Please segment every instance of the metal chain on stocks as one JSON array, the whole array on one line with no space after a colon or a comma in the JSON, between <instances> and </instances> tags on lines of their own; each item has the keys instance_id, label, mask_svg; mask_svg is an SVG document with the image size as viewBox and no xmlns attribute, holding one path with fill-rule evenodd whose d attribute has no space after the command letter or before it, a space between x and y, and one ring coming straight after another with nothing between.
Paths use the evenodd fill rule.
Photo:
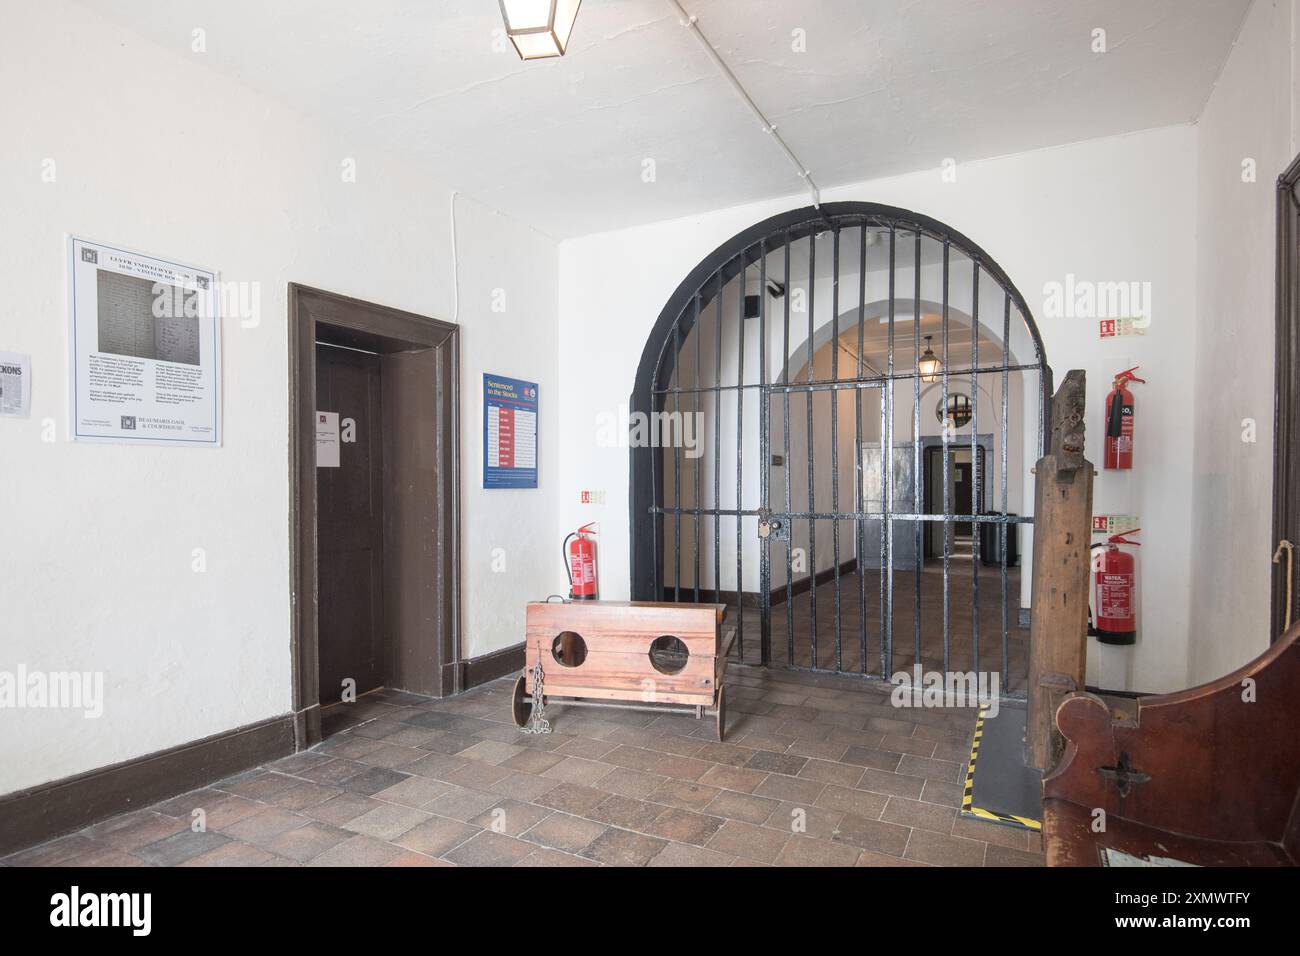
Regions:
<instances>
[{"instance_id":1,"label":"metal chain on stocks","mask_svg":"<svg viewBox=\"0 0 1300 956\"><path fill-rule=\"evenodd\" d=\"M544 673L541 662L540 642L536 662L531 672L533 692L532 691L531 709L527 724L520 730L525 734L550 734L552 730L550 723L545 717L544 690Z\"/></svg>"}]
</instances>

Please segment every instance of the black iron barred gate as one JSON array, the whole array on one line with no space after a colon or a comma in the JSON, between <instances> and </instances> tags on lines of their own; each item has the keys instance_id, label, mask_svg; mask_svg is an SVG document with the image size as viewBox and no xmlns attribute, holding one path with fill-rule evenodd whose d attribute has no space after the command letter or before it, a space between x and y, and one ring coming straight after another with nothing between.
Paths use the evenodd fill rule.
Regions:
<instances>
[{"instance_id":1,"label":"black iron barred gate","mask_svg":"<svg viewBox=\"0 0 1300 956\"><path fill-rule=\"evenodd\" d=\"M692 271L663 309L643 353L631 402L631 588L634 599L716 601L733 606L739 656L749 662L887 678L898 669L997 671L1010 694L1024 688L1025 654L1019 624L1018 526L1033 522L1014 506L1026 500L1028 466L1042 453L1052 382L1041 340L1025 300L995 262L964 236L933 220L906 210L866 203L834 203L779 215L756 225L721 246ZM1001 639L981 642L980 620Z\"/></svg>"}]
</instances>

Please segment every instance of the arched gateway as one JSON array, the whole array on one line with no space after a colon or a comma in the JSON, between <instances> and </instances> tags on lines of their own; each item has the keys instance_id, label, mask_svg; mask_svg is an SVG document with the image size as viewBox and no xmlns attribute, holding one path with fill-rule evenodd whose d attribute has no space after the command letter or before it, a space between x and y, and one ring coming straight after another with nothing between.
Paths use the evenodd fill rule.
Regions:
<instances>
[{"instance_id":1,"label":"arched gateway","mask_svg":"<svg viewBox=\"0 0 1300 956\"><path fill-rule=\"evenodd\" d=\"M738 628L737 651L744 661L882 677L901 669L998 671L1004 692L1023 688L1025 667L1017 554L1030 466L1042 451L1052 382L1041 339L1024 299L998 265L970 239L934 220L904 209L846 201L788 212L761 222L724 243L695 268L666 303L646 343L630 404L636 424L630 470L632 596L640 600L718 601L730 605Z\"/></svg>"}]
</instances>

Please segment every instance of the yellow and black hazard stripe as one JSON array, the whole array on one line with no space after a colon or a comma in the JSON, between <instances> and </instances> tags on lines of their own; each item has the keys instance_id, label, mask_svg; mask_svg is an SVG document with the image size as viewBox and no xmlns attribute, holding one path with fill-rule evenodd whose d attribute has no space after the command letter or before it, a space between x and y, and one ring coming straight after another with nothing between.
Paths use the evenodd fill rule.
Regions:
<instances>
[{"instance_id":1,"label":"yellow and black hazard stripe","mask_svg":"<svg viewBox=\"0 0 1300 956\"><path fill-rule=\"evenodd\" d=\"M982 737L985 711L981 710L978 716L965 780L960 814L965 817L1000 823L1023 828L1034 831L1041 831L1042 826L1041 821L1016 815L976 807L973 803L973 791L976 762Z\"/></svg>"}]
</instances>

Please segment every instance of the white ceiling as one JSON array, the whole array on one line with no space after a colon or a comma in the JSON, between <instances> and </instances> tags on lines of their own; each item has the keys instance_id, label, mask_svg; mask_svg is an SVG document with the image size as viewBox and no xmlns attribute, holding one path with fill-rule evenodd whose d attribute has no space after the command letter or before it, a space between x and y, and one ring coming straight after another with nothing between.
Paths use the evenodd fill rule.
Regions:
<instances>
[{"instance_id":1,"label":"white ceiling","mask_svg":"<svg viewBox=\"0 0 1300 956\"><path fill-rule=\"evenodd\" d=\"M614 228L798 192L802 184L664 0L584 0L564 59L521 63L509 46L493 51L501 16L494 0L121 0L85 3L101 13L187 57L194 27L207 30L205 63L344 133L414 157L433 176L557 238ZM823 188L908 171L1097 137L1197 119L1250 0L732 0L681 0ZM1106 28L1110 52L1091 53L1091 33ZM642 182L642 161L655 159L657 182ZM792 30L805 30L807 52L792 52Z\"/></svg>"}]
</instances>

